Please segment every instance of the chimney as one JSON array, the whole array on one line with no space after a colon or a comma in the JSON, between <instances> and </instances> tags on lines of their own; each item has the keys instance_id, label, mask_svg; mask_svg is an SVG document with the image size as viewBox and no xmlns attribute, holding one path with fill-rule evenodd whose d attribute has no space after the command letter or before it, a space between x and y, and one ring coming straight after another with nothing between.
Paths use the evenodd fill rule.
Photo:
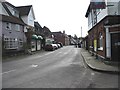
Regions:
<instances>
[{"instance_id":1,"label":"chimney","mask_svg":"<svg viewBox=\"0 0 120 90\"><path fill-rule=\"evenodd\" d=\"M65 30L63 30L63 34L65 34Z\"/></svg>"}]
</instances>

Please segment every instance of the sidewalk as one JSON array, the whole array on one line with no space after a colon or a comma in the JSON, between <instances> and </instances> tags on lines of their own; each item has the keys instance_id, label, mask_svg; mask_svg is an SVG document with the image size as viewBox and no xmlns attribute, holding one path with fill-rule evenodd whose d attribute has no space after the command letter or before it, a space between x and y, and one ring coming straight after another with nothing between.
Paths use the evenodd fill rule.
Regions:
<instances>
[{"instance_id":1,"label":"sidewalk","mask_svg":"<svg viewBox=\"0 0 120 90\"><path fill-rule=\"evenodd\" d=\"M82 48L81 49L81 53L83 58L88 66L94 70L100 71L109 72L116 73L117 72L118 74L119 70L117 65L111 65L107 64L104 62L95 58L95 56L93 56L86 50Z\"/></svg>"},{"instance_id":2,"label":"sidewalk","mask_svg":"<svg viewBox=\"0 0 120 90\"><path fill-rule=\"evenodd\" d=\"M3 56L2 57L2 61L9 61L10 59L21 58L33 55L39 54L45 52L45 50L39 50L41 51L36 51L28 54L23 52L24 53L17 53L9 55Z\"/></svg>"}]
</instances>

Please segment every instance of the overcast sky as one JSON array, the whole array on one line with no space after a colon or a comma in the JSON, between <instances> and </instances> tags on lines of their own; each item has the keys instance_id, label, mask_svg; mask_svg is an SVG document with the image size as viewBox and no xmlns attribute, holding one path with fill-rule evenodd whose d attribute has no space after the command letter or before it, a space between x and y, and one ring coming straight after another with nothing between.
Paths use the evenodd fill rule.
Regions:
<instances>
[{"instance_id":1,"label":"overcast sky","mask_svg":"<svg viewBox=\"0 0 120 90\"><path fill-rule=\"evenodd\" d=\"M78 37L81 37L81 26L82 28L82 35L83 37L86 36L88 29L87 17L86 19L85 16L88 6L90 2L90 0L5 0L7 1L14 5L15 6L34 5L33 6L33 7L35 15L36 20L34 21L38 21L41 26L44 27L42 26L47 26L52 32L57 31L61 31L65 30L66 34L74 36L75 33Z\"/></svg>"}]
</instances>

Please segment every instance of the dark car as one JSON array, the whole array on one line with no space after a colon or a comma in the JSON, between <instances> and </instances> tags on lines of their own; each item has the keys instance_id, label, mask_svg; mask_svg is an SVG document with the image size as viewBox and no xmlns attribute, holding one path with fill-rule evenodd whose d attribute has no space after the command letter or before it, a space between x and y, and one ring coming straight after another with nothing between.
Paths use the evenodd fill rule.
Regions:
<instances>
[{"instance_id":1,"label":"dark car","mask_svg":"<svg viewBox=\"0 0 120 90\"><path fill-rule=\"evenodd\" d=\"M55 48L53 44L49 44L45 45L44 49L47 51L51 51L55 50Z\"/></svg>"}]
</instances>

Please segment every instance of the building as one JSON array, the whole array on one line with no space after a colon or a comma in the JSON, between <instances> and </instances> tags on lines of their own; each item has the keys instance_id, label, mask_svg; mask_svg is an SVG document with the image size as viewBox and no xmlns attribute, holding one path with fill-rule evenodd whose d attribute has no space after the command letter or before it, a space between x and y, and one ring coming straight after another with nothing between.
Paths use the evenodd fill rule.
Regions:
<instances>
[{"instance_id":1,"label":"building","mask_svg":"<svg viewBox=\"0 0 120 90\"><path fill-rule=\"evenodd\" d=\"M44 45L45 46L47 44L53 44L54 42L54 37L52 33L48 27L44 26L43 29L43 33L44 35L43 36L45 40Z\"/></svg>"},{"instance_id":2,"label":"building","mask_svg":"<svg viewBox=\"0 0 120 90\"><path fill-rule=\"evenodd\" d=\"M34 12L33 7L32 5L27 5L29 6L23 6L15 7L19 10L21 18L26 25L25 24L24 31L27 38L27 41L26 48L30 50L31 51L36 51L36 47L37 49L36 45L36 41L38 38L36 34L35 35L35 31L34 24L35 16Z\"/></svg>"},{"instance_id":3,"label":"building","mask_svg":"<svg viewBox=\"0 0 120 90\"><path fill-rule=\"evenodd\" d=\"M26 37L24 31L24 27L25 25L23 21L21 20L19 12L16 8L16 7L11 4L7 2L4 2L0 3L0 8L3 10L0 10L0 17L2 17L2 21L1 19L0 22L2 25L2 48L3 52L2 50L3 55L9 54L12 53L20 52L25 50Z\"/></svg>"},{"instance_id":4,"label":"building","mask_svg":"<svg viewBox=\"0 0 120 90\"><path fill-rule=\"evenodd\" d=\"M64 30L63 34L60 30L59 32L52 32L53 36L54 34L54 39L56 43L62 42L61 43L66 46L70 44L69 38L67 34L66 35Z\"/></svg>"},{"instance_id":5,"label":"building","mask_svg":"<svg viewBox=\"0 0 120 90\"><path fill-rule=\"evenodd\" d=\"M99 6L99 1L96 5L96 2L91 2L86 13L85 17L88 18L88 44L89 48L88 46L89 51L100 58L104 59L105 60L109 60L116 61L120 60L120 54L119 56L120 50L120 21L119 23L120 19L120 0L116 0L116 2L112 2L109 0L101 0L105 2L102 2L102 7L100 4Z\"/></svg>"},{"instance_id":6,"label":"building","mask_svg":"<svg viewBox=\"0 0 120 90\"><path fill-rule=\"evenodd\" d=\"M77 40L75 40L73 36L69 35L68 34L69 39L69 43L70 45L74 45L77 44Z\"/></svg>"},{"instance_id":7,"label":"building","mask_svg":"<svg viewBox=\"0 0 120 90\"><path fill-rule=\"evenodd\" d=\"M86 49L87 51L88 49L88 34L86 37L82 39L81 44L82 44L81 47Z\"/></svg>"},{"instance_id":8,"label":"building","mask_svg":"<svg viewBox=\"0 0 120 90\"><path fill-rule=\"evenodd\" d=\"M36 49L37 51L42 49L44 44L44 43L43 39L44 41L43 34L43 29L39 23L37 22L34 23L35 31L35 35L37 35L38 39L36 41Z\"/></svg>"}]
</instances>

